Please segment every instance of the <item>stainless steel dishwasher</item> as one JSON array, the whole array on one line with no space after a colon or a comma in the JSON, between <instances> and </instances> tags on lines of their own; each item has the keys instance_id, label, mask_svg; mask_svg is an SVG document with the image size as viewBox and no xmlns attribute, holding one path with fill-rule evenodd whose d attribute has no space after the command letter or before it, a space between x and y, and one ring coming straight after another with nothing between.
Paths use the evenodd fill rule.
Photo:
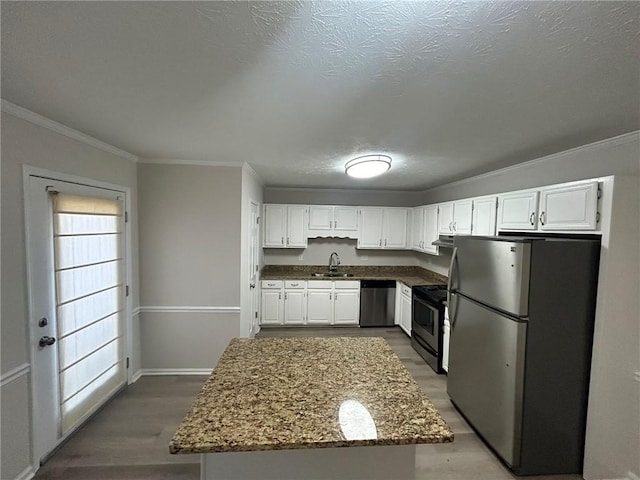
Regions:
<instances>
[{"instance_id":1,"label":"stainless steel dishwasher","mask_svg":"<svg viewBox=\"0 0 640 480\"><path fill-rule=\"evenodd\" d=\"M395 296L396 282L392 280L361 280L360 303L360 327L394 326L395 306Z\"/></svg>"}]
</instances>

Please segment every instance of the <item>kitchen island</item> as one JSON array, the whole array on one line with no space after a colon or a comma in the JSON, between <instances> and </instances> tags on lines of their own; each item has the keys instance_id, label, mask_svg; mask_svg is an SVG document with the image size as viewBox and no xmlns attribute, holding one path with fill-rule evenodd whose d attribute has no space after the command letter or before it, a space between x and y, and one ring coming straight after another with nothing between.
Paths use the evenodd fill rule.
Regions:
<instances>
[{"instance_id":1,"label":"kitchen island","mask_svg":"<svg viewBox=\"0 0 640 480\"><path fill-rule=\"evenodd\" d=\"M328 478L397 479L414 478L415 444L452 442L453 433L383 338L334 338L287 338L235 339L231 341L170 443L170 453L201 454L201 479L249 479Z\"/></svg>"}]
</instances>

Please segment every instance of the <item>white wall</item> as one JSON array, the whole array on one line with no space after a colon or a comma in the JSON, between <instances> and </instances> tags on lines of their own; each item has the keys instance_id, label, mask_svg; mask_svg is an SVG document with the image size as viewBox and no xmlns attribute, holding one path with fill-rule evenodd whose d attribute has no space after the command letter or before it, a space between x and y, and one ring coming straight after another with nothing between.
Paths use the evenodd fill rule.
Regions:
<instances>
[{"instance_id":1,"label":"white wall","mask_svg":"<svg viewBox=\"0 0 640 480\"><path fill-rule=\"evenodd\" d=\"M415 206L420 192L408 191L390 191L382 190L378 191L366 190L313 189L295 188L284 188L266 187L264 194L264 203L280 203L324 205L382 206Z\"/></svg>"},{"instance_id":2,"label":"white wall","mask_svg":"<svg viewBox=\"0 0 640 480\"><path fill-rule=\"evenodd\" d=\"M29 353L28 327L29 323L27 285L22 170L23 165L30 165L62 173L129 187L132 193L132 209L131 213L133 278L131 283L134 308L138 305L137 233L136 219L137 211L136 165L133 161L84 143L12 115L2 112L1 151L2 158L1 173L1 219L2 231L1 254L2 259L1 270L1 368L3 378L14 369L30 362ZM29 468L31 452L29 433L31 432L27 375L2 385L1 478L12 479ZM134 365L139 361L135 353L132 359ZM137 327L134 322L134 335Z\"/></svg>"},{"instance_id":3,"label":"white wall","mask_svg":"<svg viewBox=\"0 0 640 480\"><path fill-rule=\"evenodd\" d=\"M211 370L230 339L240 335L241 190L242 186L242 169L237 167L149 164L140 163L138 172L140 212L141 337L142 371L158 372L163 369L198 369Z\"/></svg>"}]
</instances>

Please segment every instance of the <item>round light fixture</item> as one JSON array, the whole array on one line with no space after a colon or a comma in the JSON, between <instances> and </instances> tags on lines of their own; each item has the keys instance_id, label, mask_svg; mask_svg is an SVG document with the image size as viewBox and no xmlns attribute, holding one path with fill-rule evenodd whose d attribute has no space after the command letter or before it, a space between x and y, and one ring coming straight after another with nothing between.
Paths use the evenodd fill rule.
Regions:
<instances>
[{"instance_id":1,"label":"round light fixture","mask_svg":"<svg viewBox=\"0 0 640 480\"><path fill-rule=\"evenodd\" d=\"M380 175L390 169L391 163L391 157L379 154L372 155L367 155L355 158L349 161L345 165L345 173L350 176L357 178L369 178Z\"/></svg>"}]
</instances>

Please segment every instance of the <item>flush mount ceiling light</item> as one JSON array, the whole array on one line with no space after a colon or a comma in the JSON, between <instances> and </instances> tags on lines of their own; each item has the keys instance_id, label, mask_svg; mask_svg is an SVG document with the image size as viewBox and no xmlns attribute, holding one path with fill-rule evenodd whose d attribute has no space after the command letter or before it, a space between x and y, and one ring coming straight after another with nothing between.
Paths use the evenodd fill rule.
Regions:
<instances>
[{"instance_id":1,"label":"flush mount ceiling light","mask_svg":"<svg viewBox=\"0 0 640 480\"><path fill-rule=\"evenodd\" d=\"M345 165L345 173L350 176L357 178L369 178L380 175L390 169L391 161L391 157L379 154L372 155L367 155L355 158L349 161Z\"/></svg>"}]
</instances>

